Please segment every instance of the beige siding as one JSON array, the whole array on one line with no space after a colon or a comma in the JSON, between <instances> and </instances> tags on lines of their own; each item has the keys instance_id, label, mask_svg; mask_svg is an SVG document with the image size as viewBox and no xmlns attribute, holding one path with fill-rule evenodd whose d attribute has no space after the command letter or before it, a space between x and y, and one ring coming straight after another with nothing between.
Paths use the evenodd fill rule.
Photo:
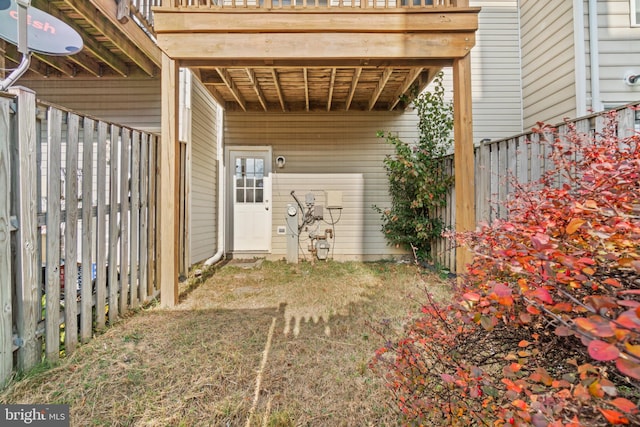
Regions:
<instances>
[{"instance_id":1,"label":"beige siding","mask_svg":"<svg viewBox=\"0 0 640 427\"><path fill-rule=\"evenodd\" d=\"M19 80L18 84L32 89L36 92L39 99L54 103L85 114L89 114L100 119L153 132L160 132L160 125L161 105L160 101L161 93L160 79L127 79L117 80L103 79L95 80L77 78L62 80Z\"/></svg>"},{"instance_id":2,"label":"beige siding","mask_svg":"<svg viewBox=\"0 0 640 427\"><path fill-rule=\"evenodd\" d=\"M630 86L624 83L623 79L627 72L640 73L640 27L631 27L630 14L630 0L599 0L598 5L598 34L600 70L600 97L605 107L611 107L637 101L640 97L640 85Z\"/></svg>"},{"instance_id":3,"label":"beige siding","mask_svg":"<svg viewBox=\"0 0 640 427\"><path fill-rule=\"evenodd\" d=\"M529 130L538 120L554 123L562 121L566 117L574 117L576 113L575 56L574 51L573 0L521 0L521 35L524 113L524 127Z\"/></svg>"},{"instance_id":4,"label":"beige siding","mask_svg":"<svg viewBox=\"0 0 640 427\"><path fill-rule=\"evenodd\" d=\"M191 96L191 125L190 176L190 259L191 263L202 261L214 255L217 248L218 237L217 222L218 218L217 179L218 168L217 155L217 134L218 130L217 117L217 105L206 89L197 79L193 77Z\"/></svg>"},{"instance_id":5,"label":"beige siding","mask_svg":"<svg viewBox=\"0 0 640 427\"><path fill-rule=\"evenodd\" d=\"M290 193L294 191L301 203L305 204L305 194L312 193L315 197L315 205L320 206L326 206L325 191L341 191L343 200L342 205L343 209L324 209L324 221L318 221L309 227L309 231L304 231L300 235L300 250L299 254L303 259L311 260L312 256L308 251L309 233L322 234L328 229L332 230L334 237L327 240L331 246L330 257L337 260L360 260L365 252L364 243L364 216L370 209L364 201L364 192L365 182L362 174L310 174L272 173L273 192L272 196L273 222L272 256L276 258L283 258L286 254L286 234L280 234L276 231L278 227L286 229L286 209L288 204L296 204Z\"/></svg>"},{"instance_id":6,"label":"beige siding","mask_svg":"<svg viewBox=\"0 0 640 427\"><path fill-rule=\"evenodd\" d=\"M286 157L286 164L283 169L271 168L280 176L287 174L361 174L364 180L362 233L363 237L362 248L363 259L378 259L403 252L389 246L380 231L381 225L378 214L373 211L372 205L389 206L388 185L382 161L389 150L383 139L376 137L376 130L392 131L405 141L414 141L416 137L416 116L410 112L405 114L376 112L363 113L345 112L336 113L227 113L225 120L225 146L230 147L236 145L269 145L273 147L273 158L282 155ZM337 246L344 248L354 246L359 242L338 241ZM281 218L274 216L274 226L278 225Z\"/></svg>"}]
</instances>

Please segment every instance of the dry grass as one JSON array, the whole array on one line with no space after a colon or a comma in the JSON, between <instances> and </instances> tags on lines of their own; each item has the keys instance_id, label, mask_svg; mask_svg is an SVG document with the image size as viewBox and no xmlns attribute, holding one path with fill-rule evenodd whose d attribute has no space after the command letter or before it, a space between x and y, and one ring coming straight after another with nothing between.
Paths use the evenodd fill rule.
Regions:
<instances>
[{"instance_id":1,"label":"dry grass","mask_svg":"<svg viewBox=\"0 0 640 427\"><path fill-rule=\"evenodd\" d=\"M407 312L420 306L410 295L421 295L420 287L426 284L435 295L446 297L449 285L434 275L420 276L413 266L391 263L327 263L291 265L265 262L251 270L229 264L219 269L201 285L190 288L177 310L146 309L117 324L53 368L32 373L22 380L11 384L0 396L2 403L65 403L71 405L72 425L141 426L339 426L397 425L396 415L388 406L388 397L379 380L367 368L368 361L381 343L366 322L400 326Z\"/></svg>"}]
</instances>

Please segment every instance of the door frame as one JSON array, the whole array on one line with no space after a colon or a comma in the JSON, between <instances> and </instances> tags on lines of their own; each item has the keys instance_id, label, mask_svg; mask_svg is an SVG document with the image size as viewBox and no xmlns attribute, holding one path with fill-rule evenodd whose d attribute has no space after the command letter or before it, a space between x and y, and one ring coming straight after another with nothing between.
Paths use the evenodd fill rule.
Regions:
<instances>
[{"instance_id":1,"label":"door frame","mask_svg":"<svg viewBox=\"0 0 640 427\"><path fill-rule=\"evenodd\" d=\"M273 151L272 146L262 145L244 145L242 146L225 146L225 151L224 155L225 161L225 205L225 247L228 248L227 252L232 254L234 251L234 200L233 189L235 166L231 161L232 153L241 152L265 152L267 159L265 163L265 176L269 176L272 172L273 164ZM272 249L272 243L270 240L269 251L256 251L256 253L271 253ZM268 194L269 198L272 199L272 194ZM272 224L268 225L272 228Z\"/></svg>"}]
</instances>

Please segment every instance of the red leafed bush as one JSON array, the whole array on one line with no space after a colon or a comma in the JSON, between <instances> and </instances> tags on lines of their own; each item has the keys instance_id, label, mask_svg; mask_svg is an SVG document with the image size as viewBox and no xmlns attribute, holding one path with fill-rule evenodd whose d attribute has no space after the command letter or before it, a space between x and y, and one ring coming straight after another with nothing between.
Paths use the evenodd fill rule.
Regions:
<instances>
[{"instance_id":1,"label":"red leafed bush","mask_svg":"<svg viewBox=\"0 0 640 427\"><path fill-rule=\"evenodd\" d=\"M640 377L640 135L623 139L616 137L616 117L613 111L604 130L596 134L581 134L569 123L566 135L541 124L535 131L550 148L553 166L538 182L522 185L513 180L516 190L506 204L508 217L457 238L475 253L473 262L455 290L452 302L447 307L427 299L422 315L410 321L400 340L389 340L378 352L370 365L383 375L406 422L419 425L515 425L558 426L639 425Z\"/></svg>"}]
</instances>

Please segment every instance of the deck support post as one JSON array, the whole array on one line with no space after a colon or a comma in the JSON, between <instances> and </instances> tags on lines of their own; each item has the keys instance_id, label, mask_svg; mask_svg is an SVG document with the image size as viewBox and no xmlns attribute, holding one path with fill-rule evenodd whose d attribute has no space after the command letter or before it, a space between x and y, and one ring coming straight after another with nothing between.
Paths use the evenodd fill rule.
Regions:
<instances>
[{"instance_id":1,"label":"deck support post","mask_svg":"<svg viewBox=\"0 0 640 427\"><path fill-rule=\"evenodd\" d=\"M475 220L474 145L473 140L472 109L471 72L470 53L461 58L456 58L453 64L454 108L454 158L455 180L455 232L473 231L476 225ZM466 265L472 261L472 253L468 248L460 247L456 253L456 273L461 274L466 273Z\"/></svg>"},{"instance_id":2,"label":"deck support post","mask_svg":"<svg viewBox=\"0 0 640 427\"><path fill-rule=\"evenodd\" d=\"M160 172L160 178L158 195L159 199L159 226L161 240L156 243L159 251L158 261L159 265L160 299L162 307L174 307L178 301L178 246L179 190L178 170L180 154L178 134L179 116L179 85L178 81L179 71L177 63L163 52L162 57L161 88L162 93L161 100L161 138L159 162Z\"/></svg>"}]
</instances>

